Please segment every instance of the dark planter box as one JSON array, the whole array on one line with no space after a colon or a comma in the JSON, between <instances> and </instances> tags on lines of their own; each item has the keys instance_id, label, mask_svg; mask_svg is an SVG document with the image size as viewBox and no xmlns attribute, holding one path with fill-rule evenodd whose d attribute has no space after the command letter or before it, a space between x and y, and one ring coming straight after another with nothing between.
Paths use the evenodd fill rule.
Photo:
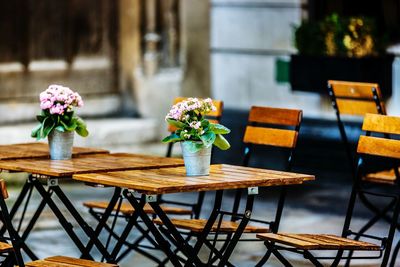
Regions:
<instances>
[{"instance_id":1,"label":"dark planter box","mask_svg":"<svg viewBox=\"0 0 400 267\"><path fill-rule=\"evenodd\" d=\"M291 60L289 73L291 86L292 90L311 92L322 94L327 94L327 80L338 80L362 82L371 82L380 84L382 93L385 98L390 97L392 93L392 64L394 59L394 55L386 55L378 57L351 58L343 57L309 56L301 55L292 55Z\"/></svg>"}]
</instances>

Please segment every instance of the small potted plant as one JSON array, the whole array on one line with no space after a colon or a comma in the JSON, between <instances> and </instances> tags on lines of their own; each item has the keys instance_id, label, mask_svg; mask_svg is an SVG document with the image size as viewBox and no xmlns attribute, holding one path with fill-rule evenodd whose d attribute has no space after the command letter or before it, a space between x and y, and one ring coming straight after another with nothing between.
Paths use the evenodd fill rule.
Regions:
<instances>
[{"instance_id":1,"label":"small potted plant","mask_svg":"<svg viewBox=\"0 0 400 267\"><path fill-rule=\"evenodd\" d=\"M32 131L31 136L38 140L48 137L50 152L50 158L55 160L71 158L74 134L75 132L84 137L88 136L88 132L84 121L74 113L74 107L82 107L84 103L80 95L69 88L59 85L50 85L47 89L40 94L40 102L41 114L37 116L37 119L40 123Z\"/></svg>"},{"instance_id":2,"label":"small potted plant","mask_svg":"<svg viewBox=\"0 0 400 267\"><path fill-rule=\"evenodd\" d=\"M223 150L230 149L230 144L222 135L227 134L231 131L224 126L211 122L205 118L205 115L216 109L211 99L209 98L203 100L195 98L189 98L176 104L175 104L167 115L165 120L171 125L178 129L161 141L165 143L174 142L180 142L185 164L186 172L187 176L205 175L209 174L211 155L212 144Z\"/></svg>"}]
</instances>

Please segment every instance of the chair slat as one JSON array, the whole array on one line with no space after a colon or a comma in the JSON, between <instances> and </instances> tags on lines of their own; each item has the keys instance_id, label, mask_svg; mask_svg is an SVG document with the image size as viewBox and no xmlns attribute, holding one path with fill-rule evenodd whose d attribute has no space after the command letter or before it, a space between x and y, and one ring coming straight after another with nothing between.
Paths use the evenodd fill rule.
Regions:
<instances>
[{"instance_id":1,"label":"chair slat","mask_svg":"<svg viewBox=\"0 0 400 267\"><path fill-rule=\"evenodd\" d=\"M282 125L291 126L296 126L300 124L302 114L302 110L286 109L275 108L265 107L261 107L253 106L250 111L249 118L249 122L263 123L270 124Z\"/></svg>"},{"instance_id":2,"label":"chair slat","mask_svg":"<svg viewBox=\"0 0 400 267\"><path fill-rule=\"evenodd\" d=\"M336 101L340 114L363 116L367 113L378 114L378 113L375 102L371 101L358 100L348 99L337 99Z\"/></svg>"},{"instance_id":3,"label":"chair slat","mask_svg":"<svg viewBox=\"0 0 400 267\"><path fill-rule=\"evenodd\" d=\"M400 134L400 117L389 116L373 114L366 114L365 118L363 123L362 130L367 131L382 133L393 134Z\"/></svg>"},{"instance_id":4,"label":"chair slat","mask_svg":"<svg viewBox=\"0 0 400 267\"><path fill-rule=\"evenodd\" d=\"M247 126L244 137L243 141L246 143L275 146L280 147L293 148L296 144L298 133L293 130L277 129L251 126Z\"/></svg>"},{"instance_id":5,"label":"chair slat","mask_svg":"<svg viewBox=\"0 0 400 267\"><path fill-rule=\"evenodd\" d=\"M379 97L381 97L380 88L379 90L379 85L375 83L365 83L355 82L339 81L329 80L328 83L331 86L334 93L336 97L360 98L373 99L372 87L376 89Z\"/></svg>"},{"instance_id":6,"label":"chair slat","mask_svg":"<svg viewBox=\"0 0 400 267\"><path fill-rule=\"evenodd\" d=\"M358 143L357 152L363 154L393 158L400 159L400 140L395 140L375 137L367 136L361 136Z\"/></svg>"}]
</instances>

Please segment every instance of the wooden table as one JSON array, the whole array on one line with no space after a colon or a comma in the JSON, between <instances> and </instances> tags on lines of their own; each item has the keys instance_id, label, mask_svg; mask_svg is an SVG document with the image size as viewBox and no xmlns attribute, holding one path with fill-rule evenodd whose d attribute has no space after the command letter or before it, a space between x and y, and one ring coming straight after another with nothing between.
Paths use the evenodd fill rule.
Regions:
<instances>
[{"instance_id":1,"label":"wooden table","mask_svg":"<svg viewBox=\"0 0 400 267\"><path fill-rule=\"evenodd\" d=\"M98 239L101 229L97 227L95 231L88 225L80 215L74 206L64 193L58 183L59 179L71 178L72 174L77 174L110 171L158 168L183 165L183 160L179 159L158 157L123 153L115 154L100 154L84 155L67 160L33 159L24 159L6 160L0 161L0 170L11 171L27 172L31 174L27 183L37 190L41 196L42 200L22 236L22 240L25 241L41 214L47 204L56 216L67 233L82 253L83 257L91 259L90 250L85 249L93 243L105 257L109 261L111 260L105 248ZM72 225L59 208L52 198L53 193L57 196L75 220L90 239L89 244L85 246L73 229ZM121 194L121 189L116 188L111 202L116 203ZM106 210L101 222L106 222L113 209ZM25 250L33 260L37 259L33 252L25 245ZM43 181L47 182L48 189L46 190Z\"/></svg>"},{"instance_id":2,"label":"wooden table","mask_svg":"<svg viewBox=\"0 0 400 267\"><path fill-rule=\"evenodd\" d=\"M314 180L314 176L309 175L229 165L211 165L210 176L198 176L190 177L186 176L184 167L175 167L146 170L136 170L100 173L77 174L72 176L75 180L120 188L124 188L123 193L135 210L129 221L129 223L121 236L128 230L128 233L139 216L155 238L157 242L175 266L182 266L180 260L172 250L169 243L143 209L146 202L150 204L167 230L162 233L177 246L188 258L189 266L192 262L197 266L204 265L198 257L198 253L216 220L217 216L221 213L222 192L229 189L248 188L246 208L243 213L241 222L228 246L219 262L220 267L225 265L250 218L253 205L254 197L258 192L258 187L263 187L300 184L306 181ZM196 243L193 247L185 240L161 208L157 200L157 194L163 194L196 191L217 191L213 210L205 227L199 236ZM122 244L125 240L120 239L112 252L112 259ZM132 191L140 193L140 197L135 197ZM111 203L109 208L114 207L115 203Z\"/></svg>"},{"instance_id":3,"label":"wooden table","mask_svg":"<svg viewBox=\"0 0 400 267\"><path fill-rule=\"evenodd\" d=\"M33 142L31 143L25 143L5 145L0 145L0 160L21 159L45 158L49 158L49 148L47 143L37 142ZM73 156L85 155L90 154L105 154L110 152L107 150L97 148L85 147L73 147Z\"/></svg>"}]
</instances>

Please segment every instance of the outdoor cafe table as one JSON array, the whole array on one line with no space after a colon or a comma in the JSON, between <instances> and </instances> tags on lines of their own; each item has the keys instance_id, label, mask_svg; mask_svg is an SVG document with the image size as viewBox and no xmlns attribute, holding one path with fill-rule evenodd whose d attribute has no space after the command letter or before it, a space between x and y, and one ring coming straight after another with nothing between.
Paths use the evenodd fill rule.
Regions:
<instances>
[{"instance_id":1,"label":"outdoor cafe table","mask_svg":"<svg viewBox=\"0 0 400 267\"><path fill-rule=\"evenodd\" d=\"M258 187L280 186L285 185L301 184L305 181L314 180L314 175L309 175L230 165L212 165L208 176L186 176L184 167L174 167L158 169L122 171L102 173L73 174L73 179L93 184L123 188L123 193L135 211L131 217L124 231L129 231L139 216L153 235L160 247L170 259L174 266L182 266L178 256L172 250L167 238L172 241L183 254L188 258L186 264L190 266L193 262L197 266L205 265L198 257L198 253L205 241L221 211L221 206L223 190L243 188L248 188L246 207L239 225L228 246L220 259L219 266L224 266L231 254L251 216L254 199L254 195L258 194ZM157 195L184 192L195 192L197 191L216 191L214 207L205 227L198 237L196 244L192 247L171 222L157 201ZM146 202L150 205L167 230L161 233L152 220L143 209ZM114 207L115 203L110 203L108 209ZM125 242L121 238L118 243ZM170 235L166 237L161 234Z\"/></svg>"},{"instance_id":2,"label":"outdoor cafe table","mask_svg":"<svg viewBox=\"0 0 400 267\"><path fill-rule=\"evenodd\" d=\"M24 242L47 204L58 219L60 223L82 254L82 257L92 259L90 253L90 249L85 249L93 243L102 254L108 262L111 260L107 251L98 239L101 229L97 227L94 231L85 221L68 198L63 192L58 180L71 178L73 174L92 173L98 172L127 170L169 167L172 166L182 166L184 162L180 159L168 158L123 153L103 154L84 155L66 160L32 159L0 160L0 170L5 171L26 172L31 174L28 179L28 183L32 185L38 192L42 198L41 202L24 231L21 237L23 250L34 260L38 258L34 254ZM65 216L56 203L52 198L53 193L55 194L84 232L89 237L90 241L86 247L79 238L70 221ZM116 203L121 193L121 189L116 189L112 198L112 202ZM101 222L106 222L112 211L112 208L106 210ZM45 185L49 188L46 190Z\"/></svg>"}]
</instances>

